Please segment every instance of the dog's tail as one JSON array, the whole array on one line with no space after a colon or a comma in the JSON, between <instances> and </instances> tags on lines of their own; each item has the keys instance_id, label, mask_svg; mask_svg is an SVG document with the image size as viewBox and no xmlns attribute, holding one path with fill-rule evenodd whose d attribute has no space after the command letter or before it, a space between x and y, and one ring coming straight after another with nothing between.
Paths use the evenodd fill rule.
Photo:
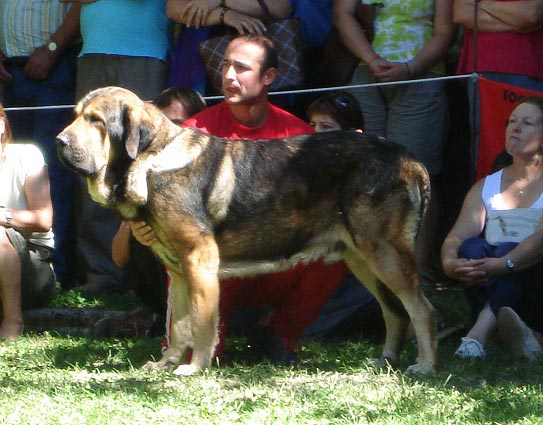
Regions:
<instances>
[{"instance_id":1,"label":"dog's tail","mask_svg":"<svg viewBox=\"0 0 543 425\"><path fill-rule=\"evenodd\" d=\"M431 189L430 178L427 170L421 162L411 159L409 165L405 169L407 176L408 188L412 201L412 206L418 206L417 217L418 215L416 234L418 237L429 205L431 194Z\"/></svg>"}]
</instances>

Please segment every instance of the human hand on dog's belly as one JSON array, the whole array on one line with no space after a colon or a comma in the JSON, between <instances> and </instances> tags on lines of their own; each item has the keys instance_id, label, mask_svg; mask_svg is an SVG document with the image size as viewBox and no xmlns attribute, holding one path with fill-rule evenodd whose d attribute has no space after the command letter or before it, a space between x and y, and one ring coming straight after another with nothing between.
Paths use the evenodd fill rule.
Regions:
<instances>
[{"instance_id":1,"label":"human hand on dog's belly","mask_svg":"<svg viewBox=\"0 0 543 425\"><path fill-rule=\"evenodd\" d=\"M149 225L144 221L134 221L130 223L131 231L136 240L141 244L145 246L150 246L157 242L158 240L155 234L150 225Z\"/></svg>"}]
</instances>

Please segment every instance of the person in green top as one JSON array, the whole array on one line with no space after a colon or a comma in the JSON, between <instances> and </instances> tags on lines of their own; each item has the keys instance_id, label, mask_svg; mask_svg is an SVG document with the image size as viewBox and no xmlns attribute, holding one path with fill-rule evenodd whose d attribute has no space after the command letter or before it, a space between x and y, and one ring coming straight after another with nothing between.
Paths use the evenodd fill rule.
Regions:
<instances>
[{"instance_id":1,"label":"person in green top","mask_svg":"<svg viewBox=\"0 0 543 425\"><path fill-rule=\"evenodd\" d=\"M404 146L427 167L432 180L432 199L419 242L418 253L419 271L425 276L432 268L432 247L437 221L437 191L435 181L442 168L442 153L447 127L448 110L444 82L422 80L443 75L445 71L443 60L455 41L456 27L453 21L453 0L387 0L382 6L374 9L374 37L371 44L356 17L356 10L359 0L337 0L334 4L333 23L345 47L361 60L353 75L351 85L374 83L411 81L407 84L394 84L383 86L352 89L364 112L366 133L381 136Z\"/></svg>"}]
</instances>

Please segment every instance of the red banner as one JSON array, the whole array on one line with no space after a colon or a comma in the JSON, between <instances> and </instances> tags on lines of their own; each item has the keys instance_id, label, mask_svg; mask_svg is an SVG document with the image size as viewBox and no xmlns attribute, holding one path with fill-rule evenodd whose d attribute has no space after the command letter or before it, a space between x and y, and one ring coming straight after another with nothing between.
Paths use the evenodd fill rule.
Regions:
<instances>
[{"instance_id":1,"label":"red banner","mask_svg":"<svg viewBox=\"0 0 543 425\"><path fill-rule=\"evenodd\" d=\"M476 177L477 180L484 177L490 172L492 164L497 155L504 149L505 135L506 124L511 113L521 98L531 95L542 95L542 93L525 89L519 87L497 82L483 78L479 78L480 110L479 146L477 162Z\"/></svg>"}]
</instances>

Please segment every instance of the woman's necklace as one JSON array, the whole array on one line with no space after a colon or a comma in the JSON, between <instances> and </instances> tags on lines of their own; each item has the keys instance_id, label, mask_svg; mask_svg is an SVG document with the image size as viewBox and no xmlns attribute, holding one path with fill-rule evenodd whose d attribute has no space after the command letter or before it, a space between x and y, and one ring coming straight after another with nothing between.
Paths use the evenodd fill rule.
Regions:
<instances>
[{"instance_id":1,"label":"woman's necklace","mask_svg":"<svg viewBox=\"0 0 543 425\"><path fill-rule=\"evenodd\" d=\"M521 187L518 181L514 183L515 184L517 191L518 196L521 197L525 196L528 188L528 185L524 186L526 187Z\"/></svg>"},{"instance_id":2,"label":"woman's necklace","mask_svg":"<svg viewBox=\"0 0 543 425\"><path fill-rule=\"evenodd\" d=\"M526 177L517 179L515 180L514 184L516 187L518 196L520 197L524 197L533 184L537 182L540 178L540 174L536 176L532 176L531 178ZM519 180L523 180L524 184L522 186Z\"/></svg>"},{"instance_id":3,"label":"woman's necklace","mask_svg":"<svg viewBox=\"0 0 543 425\"><path fill-rule=\"evenodd\" d=\"M521 187L518 181L514 183L517 189L518 196L521 197L525 196L530 188L531 185L537 181L535 180L533 181L528 181L524 187Z\"/></svg>"}]
</instances>

